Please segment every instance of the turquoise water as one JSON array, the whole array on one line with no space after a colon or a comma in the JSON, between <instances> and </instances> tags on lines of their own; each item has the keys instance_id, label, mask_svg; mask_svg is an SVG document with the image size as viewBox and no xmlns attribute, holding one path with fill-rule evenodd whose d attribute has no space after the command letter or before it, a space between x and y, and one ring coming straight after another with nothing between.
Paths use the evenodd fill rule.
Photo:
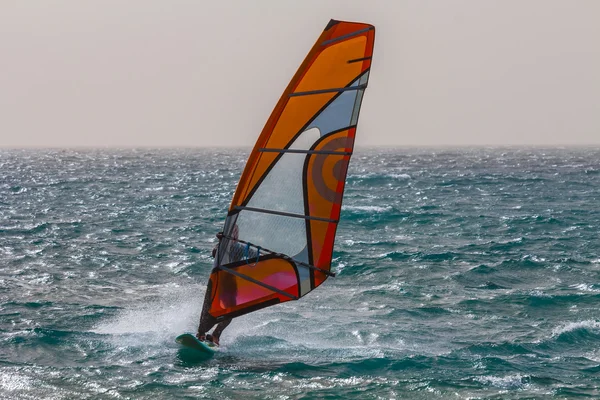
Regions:
<instances>
[{"instance_id":1,"label":"turquoise water","mask_svg":"<svg viewBox=\"0 0 600 400\"><path fill-rule=\"evenodd\" d=\"M239 318L223 333L221 354L207 362L195 364L182 359L173 338L195 328L211 262L210 253L249 150L0 150L0 399L100 399L215 398L222 399L471 398L600 398L600 239L600 149L358 149L351 163L333 265L338 275L298 302L289 302Z\"/></svg>"}]
</instances>

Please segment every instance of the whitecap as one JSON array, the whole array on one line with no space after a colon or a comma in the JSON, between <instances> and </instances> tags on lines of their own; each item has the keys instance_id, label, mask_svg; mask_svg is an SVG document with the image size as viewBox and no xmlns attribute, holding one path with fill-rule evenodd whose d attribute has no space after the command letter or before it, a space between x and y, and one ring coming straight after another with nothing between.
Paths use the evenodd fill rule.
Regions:
<instances>
[{"instance_id":1,"label":"whitecap","mask_svg":"<svg viewBox=\"0 0 600 400\"><path fill-rule=\"evenodd\" d=\"M600 322L595 320L585 320L583 321L571 322L557 327L552 330L552 337L555 337L565 333L574 331L578 329L587 329L600 330Z\"/></svg>"},{"instance_id":2,"label":"whitecap","mask_svg":"<svg viewBox=\"0 0 600 400\"><path fill-rule=\"evenodd\" d=\"M343 209L353 211L364 211L368 212L381 213L392 210L392 206L384 206L386 207L378 206L343 206Z\"/></svg>"},{"instance_id":3,"label":"whitecap","mask_svg":"<svg viewBox=\"0 0 600 400\"><path fill-rule=\"evenodd\" d=\"M409 180L413 178L410 175L406 174L389 174L388 177L401 180Z\"/></svg>"},{"instance_id":4,"label":"whitecap","mask_svg":"<svg viewBox=\"0 0 600 400\"><path fill-rule=\"evenodd\" d=\"M0 376L0 388L4 392L10 392L26 390L33 388L34 383L32 379L26 376L8 373L2 373Z\"/></svg>"},{"instance_id":5,"label":"whitecap","mask_svg":"<svg viewBox=\"0 0 600 400\"><path fill-rule=\"evenodd\" d=\"M527 385L529 381L529 377L519 374L514 374L503 377L491 376L484 376L476 377L475 380L483 384L489 385L503 389L519 389L523 388Z\"/></svg>"},{"instance_id":6,"label":"whitecap","mask_svg":"<svg viewBox=\"0 0 600 400\"><path fill-rule=\"evenodd\" d=\"M582 284L570 285L571 289L572 288L587 292L592 292L596 293L600 292L600 290L593 287L595 286L591 284L581 283Z\"/></svg>"}]
</instances>

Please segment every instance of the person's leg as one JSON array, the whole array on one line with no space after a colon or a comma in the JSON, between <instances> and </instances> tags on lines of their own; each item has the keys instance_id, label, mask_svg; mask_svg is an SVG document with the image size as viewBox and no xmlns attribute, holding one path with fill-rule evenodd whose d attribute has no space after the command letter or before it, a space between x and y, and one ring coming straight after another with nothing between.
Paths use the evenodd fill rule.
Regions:
<instances>
[{"instance_id":1,"label":"person's leg","mask_svg":"<svg viewBox=\"0 0 600 400\"><path fill-rule=\"evenodd\" d=\"M215 344L219 344L220 337L224 329L231 323L232 319L228 319L219 323L216 327L212 334L212 340Z\"/></svg>"},{"instance_id":2,"label":"person's leg","mask_svg":"<svg viewBox=\"0 0 600 400\"><path fill-rule=\"evenodd\" d=\"M210 309L212 293L212 282L213 281L209 280L204 300L201 314L197 333L196 335L199 340L204 340L206 334L216 323L216 319L209 314L208 311Z\"/></svg>"}]
</instances>

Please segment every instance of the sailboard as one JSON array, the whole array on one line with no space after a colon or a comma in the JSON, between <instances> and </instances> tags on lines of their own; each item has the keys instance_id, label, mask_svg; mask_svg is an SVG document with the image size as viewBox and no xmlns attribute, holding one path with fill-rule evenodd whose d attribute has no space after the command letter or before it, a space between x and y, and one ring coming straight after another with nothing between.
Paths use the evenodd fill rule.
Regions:
<instances>
[{"instance_id":1,"label":"sailboard","mask_svg":"<svg viewBox=\"0 0 600 400\"><path fill-rule=\"evenodd\" d=\"M215 256L215 266L211 272L208 284L212 294L208 312L217 322L236 317L267 307L303 297L335 274L331 270L332 253L341 209L348 164L352 154L361 104L368 83L375 37L374 26L364 23L331 20L325 28L291 80L266 123L248 159L236 189L224 224L223 235Z\"/></svg>"},{"instance_id":2,"label":"sailboard","mask_svg":"<svg viewBox=\"0 0 600 400\"><path fill-rule=\"evenodd\" d=\"M218 347L211 342L203 341L197 339L194 335L187 333L180 335L175 339L177 343L181 345L182 349L187 352L183 357L190 360L199 361L205 360L210 358L218 351Z\"/></svg>"}]
</instances>

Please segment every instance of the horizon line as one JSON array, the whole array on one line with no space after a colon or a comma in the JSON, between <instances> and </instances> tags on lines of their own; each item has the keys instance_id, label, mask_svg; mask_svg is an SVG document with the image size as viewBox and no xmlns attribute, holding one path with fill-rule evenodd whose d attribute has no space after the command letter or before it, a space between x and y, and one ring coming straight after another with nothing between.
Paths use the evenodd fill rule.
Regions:
<instances>
[{"instance_id":1,"label":"horizon line","mask_svg":"<svg viewBox=\"0 0 600 400\"><path fill-rule=\"evenodd\" d=\"M585 148L600 149L600 143L591 143L587 144L552 144L548 145L544 144L473 144L455 145L443 144L427 145L405 144L401 145L393 144L381 144L367 145L355 144L354 151L361 148L367 149L371 148L382 149L380 148L397 149L455 149L512 148L516 149L523 148L556 149L579 148ZM254 145L241 145L237 146L225 145L203 146L150 146L138 145L132 146L128 145L122 146L108 145L104 146L100 145L48 146L10 146L0 145L0 150L170 150L199 150L222 149L251 149Z\"/></svg>"}]
</instances>

